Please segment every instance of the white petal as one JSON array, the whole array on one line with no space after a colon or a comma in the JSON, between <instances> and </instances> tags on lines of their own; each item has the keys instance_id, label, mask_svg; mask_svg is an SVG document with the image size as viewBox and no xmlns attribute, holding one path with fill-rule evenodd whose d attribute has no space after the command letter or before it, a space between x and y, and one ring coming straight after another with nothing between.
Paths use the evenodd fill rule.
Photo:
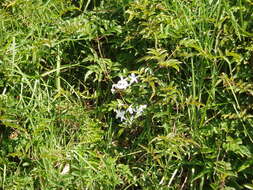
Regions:
<instances>
[{"instance_id":1,"label":"white petal","mask_svg":"<svg viewBox=\"0 0 253 190\"><path fill-rule=\"evenodd\" d=\"M138 83L137 77L138 78L133 72L130 76L129 74L130 82L130 84L134 83L134 82Z\"/></svg>"},{"instance_id":2,"label":"white petal","mask_svg":"<svg viewBox=\"0 0 253 190\"><path fill-rule=\"evenodd\" d=\"M133 114L134 112L134 108L133 110L132 105L130 105L127 110L130 114Z\"/></svg>"},{"instance_id":3,"label":"white petal","mask_svg":"<svg viewBox=\"0 0 253 190\"><path fill-rule=\"evenodd\" d=\"M69 173L70 169L70 164L67 163L64 167L61 173L59 174L64 175L68 173Z\"/></svg>"},{"instance_id":4,"label":"white petal","mask_svg":"<svg viewBox=\"0 0 253 190\"><path fill-rule=\"evenodd\" d=\"M120 89L126 89L129 85L127 81L125 80L120 80L117 84L117 88Z\"/></svg>"},{"instance_id":5,"label":"white petal","mask_svg":"<svg viewBox=\"0 0 253 190\"><path fill-rule=\"evenodd\" d=\"M147 105L140 105L138 109L137 107L137 112L136 110L137 114L141 114L144 110L145 108L146 110Z\"/></svg>"},{"instance_id":6,"label":"white petal","mask_svg":"<svg viewBox=\"0 0 253 190\"><path fill-rule=\"evenodd\" d=\"M113 84L111 90L112 93L116 92L115 91L116 84Z\"/></svg>"},{"instance_id":7,"label":"white petal","mask_svg":"<svg viewBox=\"0 0 253 190\"><path fill-rule=\"evenodd\" d=\"M120 118L121 122L122 121L126 119L124 115L125 115L125 111L117 110L115 110L116 114L116 119Z\"/></svg>"}]
</instances>

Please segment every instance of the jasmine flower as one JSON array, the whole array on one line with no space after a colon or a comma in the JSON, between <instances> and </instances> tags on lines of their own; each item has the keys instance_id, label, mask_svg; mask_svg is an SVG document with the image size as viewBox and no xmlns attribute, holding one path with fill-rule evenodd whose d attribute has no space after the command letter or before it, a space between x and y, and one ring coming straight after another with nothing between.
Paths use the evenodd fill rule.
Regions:
<instances>
[{"instance_id":1,"label":"jasmine flower","mask_svg":"<svg viewBox=\"0 0 253 190\"><path fill-rule=\"evenodd\" d=\"M133 109L131 104L126 111L127 111L131 114L133 114L135 111L134 107Z\"/></svg>"},{"instance_id":2,"label":"jasmine flower","mask_svg":"<svg viewBox=\"0 0 253 190\"><path fill-rule=\"evenodd\" d=\"M137 115L140 115L144 110L145 108L146 110L147 105L140 105L136 112L137 112Z\"/></svg>"},{"instance_id":3,"label":"jasmine flower","mask_svg":"<svg viewBox=\"0 0 253 190\"><path fill-rule=\"evenodd\" d=\"M113 84L111 90L112 93L116 92L115 91L115 89L123 90L127 88L130 84L128 84L127 79L122 78L124 77L119 77L122 79L116 84Z\"/></svg>"},{"instance_id":4,"label":"jasmine flower","mask_svg":"<svg viewBox=\"0 0 253 190\"><path fill-rule=\"evenodd\" d=\"M129 74L130 81L130 85L135 82L138 83L137 77L138 79L137 75L136 77L134 73L133 72L130 76Z\"/></svg>"},{"instance_id":5,"label":"jasmine flower","mask_svg":"<svg viewBox=\"0 0 253 190\"><path fill-rule=\"evenodd\" d=\"M126 89L129 85L126 79L123 79L123 77L119 77L122 79L119 81L118 82L116 88L121 89Z\"/></svg>"},{"instance_id":6,"label":"jasmine flower","mask_svg":"<svg viewBox=\"0 0 253 190\"><path fill-rule=\"evenodd\" d=\"M125 116L123 115L125 115L125 111L117 110L115 110L116 114L116 119L120 118L121 122L124 120L126 120Z\"/></svg>"}]
</instances>

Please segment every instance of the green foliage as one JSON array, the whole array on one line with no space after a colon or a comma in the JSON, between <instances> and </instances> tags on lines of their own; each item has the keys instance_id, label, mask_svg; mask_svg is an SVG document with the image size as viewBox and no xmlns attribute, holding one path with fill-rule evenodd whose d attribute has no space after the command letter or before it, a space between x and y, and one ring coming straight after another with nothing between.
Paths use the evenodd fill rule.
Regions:
<instances>
[{"instance_id":1,"label":"green foliage","mask_svg":"<svg viewBox=\"0 0 253 190\"><path fill-rule=\"evenodd\" d=\"M1 0L0 5L0 184L0 189L154 189L252 189L253 117L252 111L253 95L253 72L252 19L253 3L248 0L229 1L145 0L31 0Z\"/></svg>"}]
</instances>

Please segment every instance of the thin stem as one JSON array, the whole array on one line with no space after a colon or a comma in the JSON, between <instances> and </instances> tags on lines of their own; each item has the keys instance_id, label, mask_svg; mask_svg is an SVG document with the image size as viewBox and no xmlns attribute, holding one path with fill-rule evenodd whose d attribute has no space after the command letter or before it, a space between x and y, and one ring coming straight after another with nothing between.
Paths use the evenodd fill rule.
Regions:
<instances>
[{"instance_id":1,"label":"thin stem","mask_svg":"<svg viewBox=\"0 0 253 190\"><path fill-rule=\"evenodd\" d=\"M58 44L57 49L57 60L56 75L56 87L59 92L61 88L60 74L61 64L61 54L60 49Z\"/></svg>"}]
</instances>

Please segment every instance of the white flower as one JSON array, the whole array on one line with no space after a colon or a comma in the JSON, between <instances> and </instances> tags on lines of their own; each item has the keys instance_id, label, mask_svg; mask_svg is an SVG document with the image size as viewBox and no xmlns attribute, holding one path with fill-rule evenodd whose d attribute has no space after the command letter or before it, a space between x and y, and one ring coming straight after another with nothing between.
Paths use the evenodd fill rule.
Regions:
<instances>
[{"instance_id":1,"label":"white flower","mask_svg":"<svg viewBox=\"0 0 253 190\"><path fill-rule=\"evenodd\" d=\"M138 83L137 77L138 79L137 75L136 77L134 73L130 73L132 74L128 76L130 79L130 85L135 82Z\"/></svg>"},{"instance_id":2,"label":"white flower","mask_svg":"<svg viewBox=\"0 0 253 190\"><path fill-rule=\"evenodd\" d=\"M140 105L139 108L138 107L136 113L137 111L137 115L140 115L144 110L145 108L146 110L147 105Z\"/></svg>"},{"instance_id":3,"label":"white flower","mask_svg":"<svg viewBox=\"0 0 253 190\"><path fill-rule=\"evenodd\" d=\"M124 115L125 115L125 111L117 110L115 110L116 114L116 119L120 118L121 122L122 121L126 119Z\"/></svg>"},{"instance_id":4,"label":"white flower","mask_svg":"<svg viewBox=\"0 0 253 190\"><path fill-rule=\"evenodd\" d=\"M123 79L123 77L119 77L121 78L120 82L119 80L117 84L113 84L111 90L112 93L116 92L115 91L115 89L118 89L123 90L127 88L130 84L128 84L127 79Z\"/></svg>"},{"instance_id":5,"label":"white flower","mask_svg":"<svg viewBox=\"0 0 253 190\"><path fill-rule=\"evenodd\" d=\"M121 89L126 89L129 85L126 79L123 79L123 77L119 77L121 78L120 82L119 80L116 86L116 88Z\"/></svg>"},{"instance_id":6,"label":"white flower","mask_svg":"<svg viewBox=\"0 0 253 190\"><path fill-rule=\"evenodd\" d=\"M133 109L131 104L126 111L127 111L131 114L133 114L135 111L134 107Z\"/></svg>"},{"instance_id":7,"label":"white flower","mask_svg":"<svg viewBox=\"0 0 253 190\"><path fill-rule=\"evenodd\" d=\"M67 163L64 167L60 174L63 175L67 174L68 172L69 174L70 168L70 164Z\"/></svg>"},{"instance_id":8,"label":"white flower","mask_svg":"<svg viewBox=\"0 0 253 190\"><path fill-rule=\"evenodd\" d=\"M113 84L111 90L112 93L116 92L115 91L115 89L117 85L115 84Z\"/></svg>"}]
</instances>

